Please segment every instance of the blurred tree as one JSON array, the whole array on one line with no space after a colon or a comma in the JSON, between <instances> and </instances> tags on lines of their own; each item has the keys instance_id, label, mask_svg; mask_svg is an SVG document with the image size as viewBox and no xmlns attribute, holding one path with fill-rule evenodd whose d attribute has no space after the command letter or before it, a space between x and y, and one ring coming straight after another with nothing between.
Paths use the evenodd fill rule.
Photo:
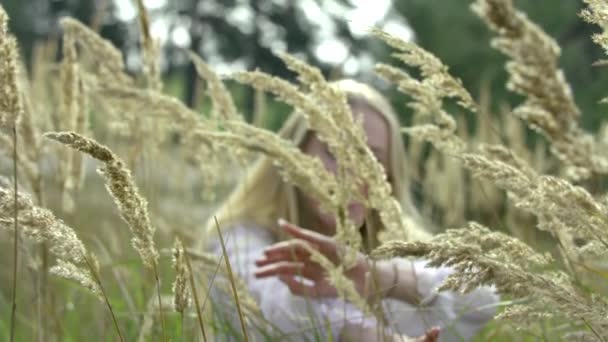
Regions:
<instances>
[{"instance_id":1,"label":"blurred tree","mask_svg":"<svg viewBox=\"0 0 608 342\"><path fill-rule=\"evenodd\" d=\"M163 42L163 68L170 73L181 73L185 100L190 106L196 101L197 77L183 49L190 49L198 53L220 72L255 67L282 77L292 76L274 55L274 51L288 51L320 67L327 76L355 75L364 80L371 80L372 66L378 60L386 60L387 50L382 44L366 35L366 30L374 24L407 39L413 39L415 30L417 42L440 57L475 95L483 84L489 84L495 104L506 101L516 104L517 98L505 90L504 57L489 47L490 35L484 25L469 9L471 0L437 1L419 0L378 0L373 2L362 0L145 0L152 20L152 34ZM29 62L34 44L38 41L60 37L58 18L69 15L93 26L104 36L125 51L127 66L135 71L140 67L136 18L137 13L132 0L0 0L11 17L10 24L20 43L24 57ZM578 18L577 14L582 6L579 1L537 2L516 0L516 4L559 42L563 49L562 64L579 104L585 113L584 125L589 128L598 126L603 109L596 101L606 95L601 83L608 78L608 73L591 66L591 62L602 57L602 50L592 43L589 36L595 29ZM394 101L403 102L401 96Z\"/></svg>"},{"instance_id":2,"label":"blurred tree","mask_svg":"<svg viewBox=\"0 0 608 342\"><path fill-rule=\"evenodd\" d=\"M277 51L288 51L313 64L320 66L326 75L338 76L344 74L353 75L364 71L370 74L374 61L374 55L385 53L384 47L366 38L366 30L375 24L411 40L413 34L404 18L394 11L392 0L378 0L373 3L362 0L303 0L297 1L277 0L144 0L151 19L152 34L161 40L163 48L163 65L165 72L182 71L184 75L185 101L192 106L195 100L197 77L183 49L190 49L198 53L220 72L255 67L282 77L291 76L273 53ZM30 59L33 44L40 40L60 38L58 20L61 16L70 15L94 27L124 51L127 66L135 71L140 67L139 38L136 21L137 11L133 0L0 0L11 17L11 28L21 43L26 59Z\"/></svg>"},{"instance_id":3,"label":"blurred tree","mask_svg":"<svg viewBox=\"0 0 608 342\"><path fill-rule=\"evenodd\" d=\"M182 0L173 2L169 5L178 15L173 23L170 34L175 45L180 45L180 33L187 31L189 39L181 43L182 47L186 47L200 54L221 72L236 68L258 68L282 77L291 76L273 52L288 51L321 68L327 75L356 74L363 70L370 72L374 60L373 55L379 47L366 39L365 30L374 25L382 26L409 39L413 34L404 18L394 12L391 0L382 0L370 5L373 11L369 11L370 3L361 1L324 1L304 0L298 1L276 0ZM186 103L193 105L196 93L196 79L193 66L189 65L185 72L187 86ZM172 41L167 46L171 49Z\"/></svg>"},{"instance_id":4,"label":"blurred tree","mask_svg":"<svg viewBox=\"0 0 608 342\"><path fill-rule=\"evenodd\" d=\"M112 0L30 0L26 1L14 0L0 0L0 4L5 8L10 18L10 29L17 37L25 62L29 66L35 44L52 39L60 39L60 28L58 24L60 18L64 16L71 16L93 27L118 47L123 47L125 42L125 24L119 20L116 14L116 8Z\"/></svg>"}]
</instances>

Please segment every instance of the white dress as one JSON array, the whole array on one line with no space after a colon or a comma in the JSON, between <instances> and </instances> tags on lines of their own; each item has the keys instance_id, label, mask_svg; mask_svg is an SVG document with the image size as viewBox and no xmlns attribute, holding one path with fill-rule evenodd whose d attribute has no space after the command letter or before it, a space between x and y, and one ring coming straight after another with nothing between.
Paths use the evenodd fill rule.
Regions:
<instances>
[{"instance_id":1,"label":"white dress","mask_svg":"<svg viewBox=\"0 0 608 342\"><path fill-rule=\"evenodd\" d=\"M254 276L255 260L263 255L263 249L275 242L269 231L254 225L241 225L233 226L224 237L230 262L234 272L241 277L259 306L265 319L285 334L280 340L305 341L325 341L331 339L336 342L345 321L367 325L377 325L374 317L364 317L363 313L353 305L338 298L314 299L293 295L285 284L275 277L258 279ZM396 259L401 263L410 263L414 268L418 293L423 298L420 304L416 306L397 299L384 299L382 303L390 328L399 333L414 337L423 335L429 328L436 326L441 328L439 341L468 341L495 315L495 304L500 300L491 287L481 287L465 295L449 291L437 292L436 289L452 271L449 267L427 268L424 260L411 261L406 259ZM216 287L211 294L217 308L224 309L235 330L240 331L239 324L231 298L226 298L226 291L219 291ZM248 335L258 341L265 341L264 334L248 328ZM218 255L222 255L220 243L216 241L210 248ZM217 307L218 301L224 302Z\"/></svg>"}]
</instances>

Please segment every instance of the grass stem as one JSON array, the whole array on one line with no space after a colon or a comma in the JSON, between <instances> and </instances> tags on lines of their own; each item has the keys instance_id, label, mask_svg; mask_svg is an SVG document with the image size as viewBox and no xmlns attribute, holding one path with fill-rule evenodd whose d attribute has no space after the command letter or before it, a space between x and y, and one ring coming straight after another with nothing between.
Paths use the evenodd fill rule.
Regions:
<instances>
[{"instance_id":1,"label":"grass stem","mask_svg":"<svg viewBox=\"0 0 608 342\"><path fill-rule=\"evenodd\" d=\"M243 314L238 295L238 292L236 288L234 276L232 270L227 253L223 237L216 217L214 217L216 227L219 237L226 266L236 305L244 341L247 342L249 341L246 328Z\"/></svg>"},{"instance_id":2,"label":"grass stem","mask_svg":"<svg viewBox=\"0 0 608 342\"><path fill-rule=\"evenodd\" d=\"M163 341L167 341L166 329L163 310L161 295L161 291L160 280L158 270L158 266L156 262L155 262L151 265L153 265L153 270L155 278L157 290L158 299L159 307L159 313L160 317L163 340Z\"/></svg>"},{"instance_id":3,"label":"grass stem","mask_svg":"<svg viewBox=\"0 0 608 342\"><path fill-rule=\"evenodd\" d=\"M184 252L184 259L185 259L189 274L189 279L192 293L195 303L198 322L202 333L203 341L207 342L207 339L202 316L201 308L195 283L191 265L189 256L187 252Z\"/></svg>"},{"instance_id":4,"label":"grass stem","mask_svg":"<svg viewBox=\"0 0 608 342\"><path fill-rule=\"evenodd\" d=\"M14 240L13 263L13 275L11 317L10 340L12 342L14 341L16 330L16 310L17 306L16 302L17 290L18 262L18 189L18 181L17 177L18 173L17 158L17 134L16 123L12 126L13 140L13 162L14 194Z\"/></svg>"}]
</instances>

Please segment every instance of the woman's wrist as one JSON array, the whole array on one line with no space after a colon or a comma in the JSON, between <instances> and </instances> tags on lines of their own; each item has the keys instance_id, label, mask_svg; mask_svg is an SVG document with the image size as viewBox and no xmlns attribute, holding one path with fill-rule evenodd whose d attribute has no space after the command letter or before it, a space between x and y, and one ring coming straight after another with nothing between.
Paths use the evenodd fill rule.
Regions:
<instances>
[{"instance_id":1,"label":"woman's wrist","mask_svg":"<svg viewBox=\"0 0 608 342\"><path fill-rule=\"evenodd\" d=\"M375 276L376 291L381 293L386 298L393 298L403 300L413 304L419 303L419 296L417 288L415 274L410 262L399 263L397 259L377 261L373 267Z\"/></svg>"},{"instance_id":2,"label":"woman's wrist","mask_svg":"<svg viewBox=\"0 0 608 342\"><path fill-rule=\"evenodd\" d=\"M394 289L397 285L399 276L398 271L395 267L394 263L390 260L384 260L378 261L375 265L376 281L377 291L383 294L384 297L392 297L394 294Z\"/></svg>"}]
</instances>

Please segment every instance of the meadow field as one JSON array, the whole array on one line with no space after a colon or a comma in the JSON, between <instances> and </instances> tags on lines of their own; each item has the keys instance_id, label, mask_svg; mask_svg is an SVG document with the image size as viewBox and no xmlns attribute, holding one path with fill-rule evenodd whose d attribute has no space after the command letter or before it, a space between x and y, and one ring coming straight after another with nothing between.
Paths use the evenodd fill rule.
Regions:
<instances>
[{"instance_id":1,"label":"meadow field","mask_svg":"<svg viewBox=\"0 0 608 342\"><path fill-rule=\"evenodd\" d=\"M508 0L472 0L470 12L484 22L493 36L490 46L506 56L507 89L518 99L495 110L491 105L492 93L488 90L472 94L432 52L378 29L370 30L375 39L393 49L393 58L375 66L375 73L400 92L411 113L402 128L407 154L411 188L417 207L435 236L420 242L407 233L409 222L391 196L388 183L349 110L343 93L336 91L318 69L285 52L278 55L297 78L295 82L257 71L220 75L194 52L189 54L202 81L199 104L190 108L179 99L179 92L161 72L159 43L151 33L143 1L137 0L143 66L140 73L127 72L122 52L86 25L68 17L61 20L62 40L36 45L31 68L26 68L19 53L19 44L8 29L9 18L0 6L0 258L0 340L5 341L175 341L245 339L260 317L258 308L223 256L210 254L200 247L218 234L205 229L217 208L252 164L263 155L272 158L286 180L320 197L338 218L338 238L348 236L354 226L341 214L349 202L348 192L362 182L369 182L376 191L365 204L379 213L385 228L371 257L424 257L436 265L450 265L457 271L443 285L444 290L467 291L481 285L494 285L501 297L495 318L477 335L476 341L608 340L608 199L605 182L608 171L608 127L604 124L589 132L580 123L585 115L574 100L575 92L559 67L560 45ZM331 146L348 179L335 180L319 163L276 134L276 122L282 122L293 108L304 113L311 128ZM608 1L583 0L587 8L571 15L598 26L592 40L608 52ZM213 308L220 304L210 294L216 285L237 303L243 326L233 326ZM328 266L328 275L342 297L370 310L351 290L351 280L332 271L340 265ZM241 100L242 89L255 88L255 105L249 109ZM298 336L267 332L266 340L298 340ZM350 251L361 250L361 239L340 240ZM592 61L600 74L608 60Z\"/></svg>"}]
</instances>

